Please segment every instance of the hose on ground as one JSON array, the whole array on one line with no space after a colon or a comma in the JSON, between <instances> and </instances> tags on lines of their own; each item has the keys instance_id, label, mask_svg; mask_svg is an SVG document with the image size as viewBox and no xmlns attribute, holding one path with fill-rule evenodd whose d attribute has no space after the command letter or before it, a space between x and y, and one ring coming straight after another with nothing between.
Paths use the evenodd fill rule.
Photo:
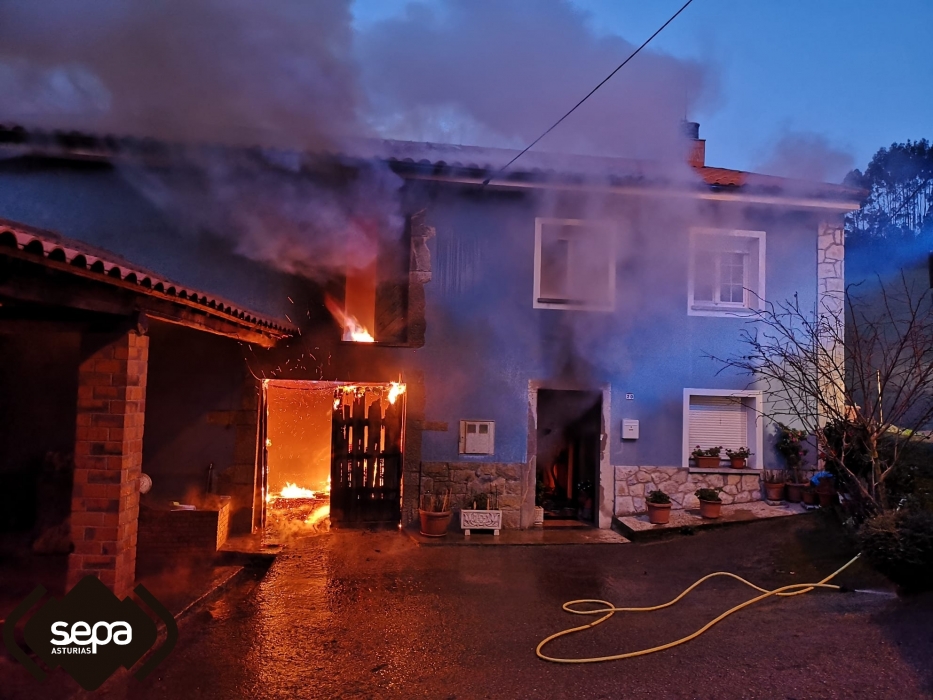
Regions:
<instances>
[{"instance_id":1,"label":"hose on ground","mask_svg":"<svg viewBox=\"0 0 933 700\"><path fill-rule=\"evenodd\" d=\"M855 562L862 555L858 554L837 570L817 583L802 583L786 585L772 590L764 589L737 575L729 572L715 572L702 577L669 602L649 607L617 607L607 601L596 599L580 599L563 603L562 610L577 615L603 615L591 623L563 630L547 637L536 646L536 653L539 658L555 663L576 664L593 663L626 659L663 651L688 642L698 637L729 616L741 610L773 596L788 597L804 594L818 588L822 589L841 590L840 586L828 583ZM584 658L564 658L548 656L541 651L549 642L564 636L590 629L606 621L618 612L649 612L663 609L674 605L703 583L716 577L726 577L734 579L762 593L724 612L694 632L678 640L646 649L600 657ZM576 609L577 605L600 605L604 607Z\"/></svg>"}]
</instances>

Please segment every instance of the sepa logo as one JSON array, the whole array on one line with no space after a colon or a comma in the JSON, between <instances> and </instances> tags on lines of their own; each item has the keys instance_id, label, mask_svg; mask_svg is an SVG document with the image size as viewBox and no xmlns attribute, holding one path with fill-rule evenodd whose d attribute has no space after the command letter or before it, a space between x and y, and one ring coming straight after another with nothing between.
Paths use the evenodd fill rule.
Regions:
<instances>
[{"instance_id":1,"label":"sepa logo","mask_svg":"<svg viewBox=\"0 0 933 700\"><path fill-rule=\"evenodd\" d=\"M60 600L52 598L39 608L26 623L23 632L27 644L38 659L51 669L61 666L84 690L96 690L121 666L129 669L142 659L155 645L158 632L156 624L130 596L120 600L94 576L86 576ZM134 592L166 625L166 639L134 674L141 681L169 654L177 639L177 627L171 614L142 585L138 585ZM45 679L45 672L14 640L14 626L44 595L45 589L39 585L8 617L3 629L4 641L10 653L40 681Z\"/></svg>"}]
</instances>

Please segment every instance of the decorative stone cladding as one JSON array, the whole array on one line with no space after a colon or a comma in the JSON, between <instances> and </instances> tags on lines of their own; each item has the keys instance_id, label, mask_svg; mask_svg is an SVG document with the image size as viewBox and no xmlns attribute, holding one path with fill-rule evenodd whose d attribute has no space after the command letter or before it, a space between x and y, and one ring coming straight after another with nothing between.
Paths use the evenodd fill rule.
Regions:
<instances>
[{"instance_id":1,"label":"decorative stone cladding","mask_svg":"<svg viewBox=\"0 0 933 700\"><path fill-rule=\"evenodd\" d=\"M817 269L820 310L832 313L840 313L843 307L844 293L844 230L842 223L821 223L818 230L817 251Z\"/></svg>"},{"instance_id":2,"label":"decorative stone cladding","mask_svg":"<svg viewBox=\"0 0 933 700\"><path fill-rule=\"evenodd\" d=\"M659 489L670 495L674 509L695 508L700 506L694 492L700 488L723 488L720 496L724 504L745 503L762 499L762 488L759 474L739 473L691 473L686 469L678 467L637 467L615 466L615 516L646 512L645 495L652 490Z\"/></svg>"},{"instance_id":3,"label":"decorative stone cladding","mask_svg":"<svg viewBox=\"0 0 933 700\"><path fill-rule=\"evenodd\" d=\"M452 510L459 511L465 505L471 502L474 495L478 493L485 493L492 496L498 488L499 507L503 512L503 528L519 528L521 523L521 509L523 498L521 476L525 466L524 463L422 462L420 494L442 494L450 487ZM457 515L452 522L459 522Z\"/></svg>"}]
</instances>

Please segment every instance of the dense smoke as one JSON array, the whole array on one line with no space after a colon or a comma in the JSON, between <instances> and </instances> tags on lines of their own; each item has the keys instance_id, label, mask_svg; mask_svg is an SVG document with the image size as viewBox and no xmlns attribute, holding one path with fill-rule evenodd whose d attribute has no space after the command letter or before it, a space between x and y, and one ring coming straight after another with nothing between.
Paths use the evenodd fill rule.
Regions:
<instances>
[{"instance_id":1,"label":"dense smoke","mask_svg":"<svg viewBox=\"0 0 933 700\"><path fill-rule=\"evenodd\" d=\"M827 136L810 132L793 131L783 133L774 144L769 154L761 160L756 169L767 174L803 180L830 182L841 182L844 177L855 165L855 158L850 152L831 143Z\"/></svg>"},{"instance_id":2,"label":"dense smoke","mask_svg":"<svg viewBox=\"0 0 933 700\"><path fill-rule=\"evenodd\" d=\"M0 6L0 123L108 134L148 136L179 144L221 144L302 151L354 152L362 136L521 147L538 135L631 52L634 45L618 36L598 36L589 25L588 16L565 0L538 0L532 13L523 1L476 2L456 0L409 5L402 16L354 28L350 0L250 2L246 0L174 0L124 3L9 0ZM176 149L177 169L153 169L146 162L121 161L126 177L185 230L230 236L238 254L308 276L346 267L347 261L366 266L374 253L373 230L388 238L400 234L399 178L378 165L340 189L306 178L308 160L254 151L249 156L234 150ZM646 50L543 142L538 150L621 155L682 163L685 145L678 124L711 90L711 74L704 66Z\"/></svg>"},{"instance_id":3,"label":"dense smoke","mask_svg":"<svg viewBox=\"0 0 933 700\"><path fill-rule=\"evenodd\" d=\"M443 3L410 5L404 16L378 23L358 36L361 72L372 110L368 118L379 127L405 138L522 147L538 136L632 52L636 46L619 36L596 36L585 13L563 0L540 0L532 8L524 1L476 2L469 0L449 0ZM644 157L682 157L679 124L712 90L714 78L704 65L645 50L541 143L540 149Z\"/></svg>"},{"instance_id":4,"label":"dense smoke","mask_svg":"<svg viewBox=\"0 0 933 700\"><path fill-rule=\"evenodd\" d=\"M174 141L223 142L312 147L326 137L356 131L359 97L352 47L349 6L345 0L317 0L313 3L278 1L257 3L246 0L137 0L125 3L96 0L75 3L64 0L9 0L0 5L0 88L4 95L0 120L37 126L153 137Z\"/></svg>"}]
</instances>

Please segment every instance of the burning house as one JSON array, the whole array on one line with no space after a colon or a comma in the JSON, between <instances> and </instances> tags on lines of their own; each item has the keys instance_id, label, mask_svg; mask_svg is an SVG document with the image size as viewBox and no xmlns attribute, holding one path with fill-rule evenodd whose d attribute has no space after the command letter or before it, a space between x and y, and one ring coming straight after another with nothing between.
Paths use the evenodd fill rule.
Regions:
<instances>
[{"instance_id":1,"label":"burning house","mask_svg":"<svg viewBox=\"0 0 933 700\"><path fill-rule=\"evenodd\" d=\"M408 142L364 142L340 152L310 154L209 148L193 150L148 141L3 130L0 180L0 353L2 470L7 498L34 502L38 486L28 475L50 453L73 456L70 577L97 570L118 588L133 580L138 509L158 500L184 505L199 498L223 496L231 533L273 526L414 522L421 495L449 491L455 509L481 492L497 494L505 528L530 528L537 501L546 509L545 526L573 523L608 528L613 517L643 511L646 488L658 485L671 493L675 508L691 507L698 486L722 487L727 504L761 499L761 470L778 464L761 411L768 397L744 377L722 375L706 355L727 355L751 314L769 300L796 297L808 309L842 292L843 215L858 206L859 191L707 166L695 125L676 165L530 153L503 174L510 151ZM696 447L750 448L747 468L697 469L689 454ZM139 496L142 473L152 480L150 493ZM17 525L33 527L35 512Z\"/></svg>"}]
</instances>

